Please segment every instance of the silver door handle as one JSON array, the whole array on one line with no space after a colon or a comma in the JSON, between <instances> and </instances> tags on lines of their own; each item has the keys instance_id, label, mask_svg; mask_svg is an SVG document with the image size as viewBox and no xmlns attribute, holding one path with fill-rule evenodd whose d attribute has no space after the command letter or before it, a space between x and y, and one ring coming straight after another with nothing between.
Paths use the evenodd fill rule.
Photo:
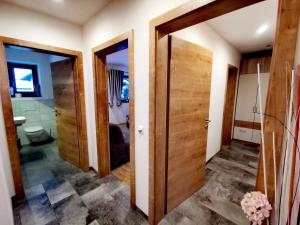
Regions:
<instances>
[{"instance_id":1,"label":"silver door handle","mask_svg":"<svg viewBox=\"0 0 300 225\"><path fill-rule=\"evenodd\" d=\"M61 114L56 108L54 111L56 116L61 115Z\"/></svg>"},{"instance_id":2,"label":"silver door handle","mask_svg":"<svg viewBox=\"0 0 300 225\"><path fill-rule=\"evenodd\" d=\"M204 124L203 128L207 129L209 125L209 123L212 121L208 119L205 120L205 126Z\"/></svg>"}]
</instances>

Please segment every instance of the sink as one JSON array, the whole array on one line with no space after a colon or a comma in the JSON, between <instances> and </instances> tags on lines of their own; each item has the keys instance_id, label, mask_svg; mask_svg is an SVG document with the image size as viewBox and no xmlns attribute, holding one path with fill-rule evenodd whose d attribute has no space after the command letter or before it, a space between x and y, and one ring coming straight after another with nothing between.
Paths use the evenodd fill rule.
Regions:
<instances>
[{"instance_id":1,"label":"sink","mask_svg":"<svg viewBox=\"0 0 300 225\"><path fill-rule=\"evenodd\" d=\"M26 118L23 116L17 116L19 117L14 117L14 122L15 126L20 126L26 122Z\"/></svg>"}]
</instances>

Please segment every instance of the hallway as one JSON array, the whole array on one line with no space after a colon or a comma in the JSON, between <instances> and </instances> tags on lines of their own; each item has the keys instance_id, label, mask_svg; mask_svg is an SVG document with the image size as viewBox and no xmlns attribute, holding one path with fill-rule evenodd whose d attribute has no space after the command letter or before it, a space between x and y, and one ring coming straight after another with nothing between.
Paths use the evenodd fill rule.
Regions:
<instances>
[{"instance_id":1,"label":"hallway","mask_svg":"<svg viewBox=\"0 0 300 225\"><path fill-rule=\"evenodd\" d=\"M141 212L130 209L130 199L128 186L121 182L113 175L100 179L94 171L82 172L77 168L59 158L56 147L56 142L49 144L35 147L29 146L24 147L20 152L24 179L26 190L26 199L14 201L15 225L51 225L55 224L66 225L84 225L89 224L96 225L100 224L115 225L128 224L133 225L148 224ZM194 224L209 225L228 225L235 224L240 225L249 224L240 208L240 202L244 193L254 189L255 185L258 155L258 148L246 146L234 140L230 145L226 146L206 165L206 177L205 186L172 211L161 221L160 225L172 225L179 224L190 225Z\"/></svg>"}]
</instances>

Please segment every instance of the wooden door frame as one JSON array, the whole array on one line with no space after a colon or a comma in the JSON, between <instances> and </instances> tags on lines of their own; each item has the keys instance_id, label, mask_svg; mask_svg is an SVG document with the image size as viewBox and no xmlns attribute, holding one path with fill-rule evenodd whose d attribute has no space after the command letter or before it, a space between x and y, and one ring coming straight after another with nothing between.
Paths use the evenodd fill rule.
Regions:
<instances>
[{"instance_id":1,"label":"wooden door frame","mask_svg":"<svg viewBox=\"0 0 300 225\"><path fill-rule=\"evenodd\" d=\"M150 50L149 67L150 78L149 79L150 85L149 90L150 94L149 99L149 223L152 225L157 224L164 216L164 208L165 200L164 196L165 190L164 182L165 180L164 173L166 165L166 121L166 91L162 87L164 69L162 63L164 55L158 55L158 45L161 38L171 33L225 14L263 1L265 0L213 0L209 3L205 5L200 1L192 0L150 21L150 42L149 46ZM272 57L271 74L266 111L273 106L273 111L283 119L285 116L285 104L282 97L280 104L268 104L271 100L276 103L276 95L274 90L279 90L285 87L285 82L280 82L285 76L285 66L281 66L283 61L288 65L294 65L295 50L299 19L299 0L279 0L279 6L274 51ZM257 181L259 190L263 190L262 185L263 184L262 167L260 162L258 177ZM268 171L273 171L272 166L272 147L268 147L267 161L269 162ZM275 127L276 132L279 129L283 130L278 124L274 126L275 121L271 124L265 123L266 131L271 127ZM272 190L273 183L272 178L268 180L269 188L274 194L274 189ZM269 135L267 143L272 146L272 135ZM285 42L284 34L289 36L289 42ZM280 150L280 146L278 149L277 160L279 160ZM273 105L277 105L275 110ZM282 135L282 131L278 136Z\"/></svg>"},{"instance_id":2,"label":"wooden door frame","mask_svg":"<svg viewBox=\"0 0 300 225\"><path fill-rule=\"evenodd\" d=\"M13 112L9 88L10 90L5 49L5 45L11 45L31 48L41 53L53 54L70 57L74 59L74 86L76 98L77 127L79 136L80 167L84 171L89 171L88 150L87 141L86 118L85 101L84 84L82 54L80 51L71 50L27 41L8 37L0 36L0 77L1 97L6 133L11 166L15 190L17 197L24 197L24 189L20 166L19 151L17 146L15 126L13 120Z\"/></svg>"},{"instance_id":3,"label":"wooden door frame","mask_svg":"<svg viewBox=\"0 0 300 225\"><path fill-rule=\"evenodd\" d=\"M128 69L130 88L129 114L130 126L130 203L132 208L136 208L136 198L135 175L135 112L134 89L134 30L129 31L93 48L92 51L94 74L94 89L95 107L96 129L98 163L98 173L101 178L110 174L110 161L109 138L109 122L108 99L108 80L106 59L106 55L125 49L121 46L125 43L128 43Z\"/></svg>"},{"instance_id":4,"label":"wooden door frame","mask_svg":"<svg viewBox=\"0 0 300 225\"><path fill-rule=\"evenodd\" d=\"M228 92L227 88L228 88L229 72L230 69L234 69L236 72L237 83L238 85L239 71L238 67L234 66L235 65L228 64L227 67L228 72L227 70L226 86L224 104L223 109L222 132L220 145L220 149L222 149L223 141L224 129L223 131L225 115L226 101ZM233 107L234 107L233 113L232 116L233 119L231 127L231 136L232 138L234 123L234 118L236 107L237 95L238 87L236 84L234 103Z\"/></svg>"}]
</instances>

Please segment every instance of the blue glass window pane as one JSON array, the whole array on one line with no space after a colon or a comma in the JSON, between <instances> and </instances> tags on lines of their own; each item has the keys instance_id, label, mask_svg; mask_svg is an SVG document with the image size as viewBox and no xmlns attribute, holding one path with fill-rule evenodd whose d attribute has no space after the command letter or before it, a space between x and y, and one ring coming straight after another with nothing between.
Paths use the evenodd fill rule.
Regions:
<instances>
[{"instance_id":1,"label":"blue glass window pane","mask_svg":"<svg viewBox=\"0 0 300 225\"><path fill-rule=\"evenodd\" d=\"M121 99L126 101L129 100L129 78L127 77L125 78L123 78L123 83L122 90Z\"/></svg>"},{"instance_id":2,"label":"blue glass window pane","mask_svg":"<svg viewBox=\"0 0 300 225\"><path fill-rule=\"evenodd\" d=\"M14 69L14 73L16 85L16 91L19 92L34 92L34 85L32 71L31 69L15 68Z\"/></svg>"}]
</instances>

